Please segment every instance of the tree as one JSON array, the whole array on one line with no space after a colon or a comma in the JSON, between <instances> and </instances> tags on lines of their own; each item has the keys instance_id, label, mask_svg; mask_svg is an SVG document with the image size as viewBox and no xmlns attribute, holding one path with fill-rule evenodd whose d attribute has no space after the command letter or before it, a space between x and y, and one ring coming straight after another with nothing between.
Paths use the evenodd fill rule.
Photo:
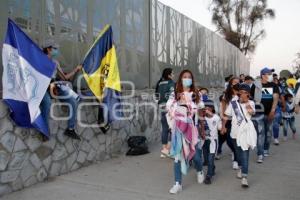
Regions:
<instances>
[{"instance_id":1,"label":"tree","mask_svg":"<svg viewBox=\"0 0 300 200\"><path fill-rule=\"evenodd\" d=\"M267 7L267 0L212 0L210 7L212 14L212 21L217 27L217 32L221 33L227 41L231 43L242 51L246 56L249 52L253 53L254 52L259 41L261 39L265 36L265 31L263 27L263 23L266 19L270 18L271 19L275 18L275 11Z\"/></svg>"},{"instance_id":2,"label":"tree","mask_svg":"<svg viewBox=\"0 0 300 200\"><path fill-rule=\"evenodd\" d=\"M293 66L295 73L295 75L298 79L300 76L300 53L299 51L296 55L296 58L293 62Z\"/></svg>"}]
</instances>

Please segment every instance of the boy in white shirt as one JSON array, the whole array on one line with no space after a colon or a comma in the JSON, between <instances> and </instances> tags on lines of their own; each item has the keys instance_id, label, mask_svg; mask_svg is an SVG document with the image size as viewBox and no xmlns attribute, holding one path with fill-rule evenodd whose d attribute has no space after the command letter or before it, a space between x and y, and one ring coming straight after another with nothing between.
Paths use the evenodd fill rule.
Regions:
<instances>
[{"instance_id":1,"label":"boy in white shirt","mask_svg":"<svg viewBox=\"0 0 300 200\"><path fill-rule=\"evenodd\" d=\"M205 119L206 123L205 130L205 141L203 147L203 154L207 161L207 164L208 168L206 177L204 183L207 184L211 184L211 180L212 178L215 174L215 166L214 162L216 153L217 153L218 143L218 130L221 130L222 126L222 122L220 118L215 112L214 102L208 99L205 103Z\"/></svg>"},{"instance_id":2,"label":"boy in white shirt","mask_svg":"<svg viewBox=\"0 0 300 200\"><path fill-rule=\"evenodd\" d=\"M248 182L247 178L248 174L249 156L249 152L250 148L254 149L256 145L257 141L257 134L253 124L251 118L255 113L255 105L253 101L249 100L250 96L250 87L245 84L241 84L239 90L239 100L234 99L230 103L225 112L225 116L232 117L232 123L231 136L234 140L235 146L237 153L238 161L240 169L238 172L237 177L242 179L242 187L247 188L248 186ZM227 119L223 120L222 132L226 132L225 124Z\"/></svg>"}]
</instances>

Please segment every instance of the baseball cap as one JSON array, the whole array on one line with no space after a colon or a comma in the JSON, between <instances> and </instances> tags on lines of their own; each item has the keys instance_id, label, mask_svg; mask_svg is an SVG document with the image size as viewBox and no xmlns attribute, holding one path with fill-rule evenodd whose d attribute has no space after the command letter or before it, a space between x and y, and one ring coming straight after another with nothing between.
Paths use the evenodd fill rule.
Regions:
<instances>
[{"instance_id":1,"label":"baseball cap","mask_svg":"<svg viewBox=\"0 0 300 200\"><path fill-rule=\"evenodd\" d=\"M205 107L208 107L213 109L214 110L215 109L214 102L212 100L208 100L204 102Z\"/></svg>"},{"instance_id":2,"label":"baseball cap","mask_svg":"<svg viewBox=\"0 0 300 200\"><path fill-rule=\"evenodd\" d=\"M239 91L242 90L247 91L249 94L251 91L251 89L249 85L245 84L241 84L239 87Z\"/></svg>"},{"instance_id":3,"label":"baseball cap","mask_svg":"<svg viewBox=\"0 0 300 200\"><path fill-rule=\"evenodd\" d=\"M268 74L271 73L272 73L276 70L272 69L271 69L267 67L266 67L264 68L260 71L261 76L262 75Z\"/></svg>"}]
</instances>

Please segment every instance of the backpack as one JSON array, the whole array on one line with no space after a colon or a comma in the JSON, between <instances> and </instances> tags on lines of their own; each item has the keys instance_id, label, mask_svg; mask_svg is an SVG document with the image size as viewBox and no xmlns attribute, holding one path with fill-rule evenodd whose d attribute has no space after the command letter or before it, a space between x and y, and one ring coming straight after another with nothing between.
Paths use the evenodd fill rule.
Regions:
<instances>
[{"instance_id":1,"label":"backpack","mask_svg":"<svg viewBox=\"0 0 300 200\"><path fill-rule=\"evenodd\" d=\"M147 141L146 137L142 136L131 136L127 141L129 149L130 148L126 154L128 156L134 156L147 154L149 153L148 148Z\"/></svg>"}]
</instances>

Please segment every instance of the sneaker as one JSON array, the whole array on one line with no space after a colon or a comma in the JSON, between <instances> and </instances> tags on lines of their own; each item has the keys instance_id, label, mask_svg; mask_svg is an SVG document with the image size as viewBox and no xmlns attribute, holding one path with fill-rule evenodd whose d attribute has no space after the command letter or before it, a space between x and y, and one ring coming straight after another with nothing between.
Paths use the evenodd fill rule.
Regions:
<instances>
[{"instance_id":1,"label":"sneaker","mask_svg":"<svg viewBox=\"0 0 300 200\"><path fill-rule=\"evenodd\" d=\"M243 188L248 188L249 187L247 178L243 177L245 178L242 178L241 184Z\"/></svg>"},{"instance_id":2,"label":"sneaker","mask_svg":"<svg viewBox=\"0 0 300 200\"><path fill-rule=\"evenodd\" d=\"M264 157L269 157L270 155L268 150L264 150Z\"/></svg>"},{"instance_id":3,"label":"sneaker","mask_svg":"<svg viewBox=\"0 0 300 200\"><path fill-rule=\"evenodd\" d=\"M198 172L197 175L197 182L200 184L202 184L204 180L204 176L202 171L200 172Z\"/></svg>"},{"instance_id":4,"label":"sneaker","mask_svg":"<svg viewBox=\"0 0 300 200\"><path fill-rule=\"evenodd\" d=\"M168 157L170 153L168 149L164 148L161 150L161 154L166 155L164 156Z\"/></svg>"},{"instance_id":5,"label":"sneaker","mask_svg":"<svg viewBox=\"0 0 300 200\"><path fill-rule=\"evenodd\" d=\"M238 162L234 161L232 163L232 167L234 170L238 170L239 169Z\"/></svg>"},{"instance_id":6,"label":"sneaker","mask_svg":"<svg viewBox=\"0 0 300 200\"><path fill-rule=\"evenodd\" d=\"M182 186L180 184L176 183L169 191L170 194L176 194L182 191Z\"/></svg>"},{"instance_id":7,"label":"sneaker","mask_svg":"<svg viewBox=\"0 0 300 200\"><path fill-rule=\"evenodd\" d=\"M212 177L206 176L205 181L204 179L204 183L208 185L212 183L211 178Z\"/></svg>"},{"instance_id":8,"label":"sneaker","mask_svg":"<svg viewBox=\"0 0 300 200\"><path fill-rule=\"evenodd\" d=\"M215 156L215 160L220 160L221 158L221 154L218 154Z\"/></svg>"},{"instance_id":9,"label":"sneaker","mask_svg":"<svg viewBox=\"0 0 300 200\"><path fill-rule=\"evenodd\" d=\"M263 155L259 155L257 161L257 163L263 163Z\"/></svg>"},{"instance_id":10,"label":"sneaker","mask_svg":"<svg viewBox=\"0 0 300 200\"><path fill-rule=\"evenodd\" d=\"M283 140L285 141L289 140L287 138L287 136L284 136Z\"/></svg>"},{"instance_id":11,"label":"sneaker","mask_svg":"<svg viewBox=\"0 0 300 200\"><path fill-rule=\"evenodd\" d=\"M77 134L74 129L67 129L64 133L65 135L73 139L77 140L81 140L79 136Z\"/></svg>"},{"instance_id":12,"label":"sneaker","mask_svg":"<svg viewBox=\"0 0 300 200\"><path fill-rule=\"evenodd\" d=\"M278 139L274 139L274 145L278 146L279 144L279 140Z\"/></svg>"},{"instance_id":13,"label":"sneaker","mask_svg":"<svg viewBox=\"0 0 300 200\"><path fill-rule=\"evenodd\" d=\"M168 157L163 154L162 155L161 153L160 158L166 158Z\"/></svg>"},{"instance_id":14,"label":"sneaker","mask_svg":"<svg viewBox=\"0 0 300 200\"><path fill-rule=\"evenodd\" d=\"M237 173L237 177L238 179L242 179L242 170L240 168Z\"/></svg>"}]
</instances>

